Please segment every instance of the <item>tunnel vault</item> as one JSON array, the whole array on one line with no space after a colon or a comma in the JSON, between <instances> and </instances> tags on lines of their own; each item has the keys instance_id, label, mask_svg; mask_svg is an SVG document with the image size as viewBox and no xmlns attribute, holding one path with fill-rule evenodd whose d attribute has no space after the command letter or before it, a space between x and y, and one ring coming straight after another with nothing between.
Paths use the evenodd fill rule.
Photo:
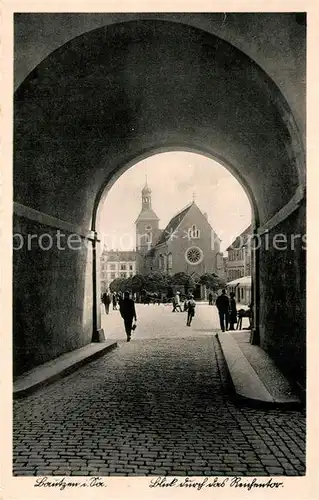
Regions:
<instances>
[{"instance_id":1,"label":"tunnel vault","mask_svg":"<svg viewBox=\"0 0 319 500\"><path fill-rule=\"evenodd\" d=\"M210 156L226 166L243 185L251 201L255 218L255 232L261 235L278 229L291 233L304 231L304 183L305 171L303 145L291 110L278 88L266 73L249 57L222 39L187 25L155 20L140 20L116 24L90 31L72 40L53 52L32 71L15 92L14 111L14 232L23 234L60 229L78 234L90 243L78 252L53 248L48 251L22 249L14 255L14 359L17 374L58 355L84 345L94 339L99 328L96 274L98 266L98 208L108 188L124 170L143 157L165 150L191 150ZM304 254L300 246L294 254L283 253L279 256L259 251L256 260L256 283L255 298L257 309L256 326L262 345L287 367L291 359L304 359L305 315ZM297 303L294 312L283 313L278 305L287 300ZM272 279L277 279L278 289L274 290Z\"/></svg>"}]
</instances>

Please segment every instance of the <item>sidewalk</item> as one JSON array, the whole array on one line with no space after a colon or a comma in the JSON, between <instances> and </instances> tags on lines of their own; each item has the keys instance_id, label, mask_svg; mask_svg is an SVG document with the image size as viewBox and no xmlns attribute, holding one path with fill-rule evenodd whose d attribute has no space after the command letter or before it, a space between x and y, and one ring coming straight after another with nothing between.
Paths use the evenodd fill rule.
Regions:
<instances>
[{"instance_id":1,"label":"sidewalk","mask_svg":"<svg viewBox=\"0 0 319 500\"><path fill-rule=\"evenodd\" d=\"M240 331L226 332L217 334L237 397L244 400L256 403L291 407L300 406L301 402L299 398L294 392L290 384L276 366L272 360L265 351L258 346L250 344L250 331Z\"/></svg>"},{"instance_id":2,"label":"sidewalk","mask_svg":"<svg viewBox=\"0 0 319 500\"><path fill-rule=\"evenodd\" d=\"M101 343L91 343L81 348L62 355L55 359L40 365L19 377L13 382L13 398L15 399L26 396L34 392L40 388L58 380L64 376L71 373L87 363L105 354L117 346L117 342L112 340L108 340Z\"/></svg>"}]
</instances>

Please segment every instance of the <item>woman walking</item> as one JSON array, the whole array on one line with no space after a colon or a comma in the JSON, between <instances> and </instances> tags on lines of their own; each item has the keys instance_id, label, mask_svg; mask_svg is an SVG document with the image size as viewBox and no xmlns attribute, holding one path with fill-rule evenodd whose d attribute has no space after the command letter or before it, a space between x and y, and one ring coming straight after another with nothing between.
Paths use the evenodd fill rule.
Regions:
<instances>
[{"instance_id":1,"label":"woman walking","mask_svg":"<svg viewBox=\"0 0 319 500\"><path fill-rule=\"evenodd\" d=\"M133 320L137 321L137 319L134 300L130 299L129 292L125 292L124 294L124 298L120 301L120 313L124 321L125 329L127 337L127 341L128 343L131 339L131 334L132 330Z\"/></svg>"}]
</instances>

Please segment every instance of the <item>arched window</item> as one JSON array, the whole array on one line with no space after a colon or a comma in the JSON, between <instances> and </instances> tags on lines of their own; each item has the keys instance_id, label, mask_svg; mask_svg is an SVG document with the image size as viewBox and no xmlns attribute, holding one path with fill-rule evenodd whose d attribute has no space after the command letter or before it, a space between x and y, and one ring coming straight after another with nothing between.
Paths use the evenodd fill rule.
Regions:
<instances>
[{"instance_id":1,"label":"arched window","mask_svg":"<svg viewBox=\"0 0 319 500\"><path fill-rule=\"evenodd\" d=\"M191 239L199 239L200 237L200 232L197 228L195 224L193 224L188 230L188 238Z\"/></svg>"},{"instance_id":2,"label":"arched window","mask_svg":"<svg viewBox=\"0 0 319 500\"><path fill-rule=\"evenodd\" d=\"M172 270L173 264L172 253L169 253L168 256L168 269L169 271Z\"/></svg>"},{"instance_id":3,"label":"arched window","mask_svg":"<svg viewBox=\"0 0 319 500\"><path fill-rule=\"evenodd\" d=\"M163 268L164 272L166 271L167 267L167 255L163 255Z\"/></svg>"},{"instance_id":4,"label":"arched window","mask_svg":"<svg viewBox=\"0 0 319 500\"><path fill-rule=\"evenodd\" d=\"M159 256L159 269L163 269L163 256L161 253Z\"/></svg>"}]
</instances>

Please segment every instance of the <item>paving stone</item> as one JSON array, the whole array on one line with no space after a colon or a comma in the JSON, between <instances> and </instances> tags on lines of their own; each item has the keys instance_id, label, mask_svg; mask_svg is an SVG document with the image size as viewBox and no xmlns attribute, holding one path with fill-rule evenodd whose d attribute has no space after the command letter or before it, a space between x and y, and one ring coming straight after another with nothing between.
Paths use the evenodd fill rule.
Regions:
<instances>
[{"instance_id":1,"label":"paving stone","mask_svg":"<svg viewBox=\"0 0 319 500\"><path fill-rule=\"evenodd\" d=\"M33 469L28 470L24 469L15 469L13 473L13 475L18 476L34 476L35 474L35 470Z\"/></svg>"},{"instance_id":2,"label":"paving stone","mask_svg":"<svg viewBox=\"0 0 319 500\"><path fill-rule=\"evenodd\" d=\"M266 469L269 474L282 474L284 473L284 469L280 467L275 467L267 466Z\"/></svg>"},{"instance_id":3,"label":"paving stone","mask_svg":"<svg viewBox=\"0 0 319 500\"><path fill-rule=\"evenodd\" d=\"M71 469L65 469L63 468L59 469L60 468L53 470L53 473L54 475L67 476L71 475ZM83 475L85 475L84 473Z\"/></svg>"},{"instance_id":4,"label":"paving stone","mask_svg":"<svg viewBox=\"0 0 319 500\"><path fill-rule=\"evenodd\" d=\"M280 467L280 462L274 459L272 460L265 460L261 459L261 463L265 466L269 466Z\"/></svg>"},{"instance_id":5,"label":"paving stone","mask_svg":"<svg viewBox=\"0 0 319 500\"><path fill-rule=\"evenodd\" d=\"M181 316L172 317L164 307L160 306L158 316L154 308L140 310L139 332L131 343L123 343L120 348L87 365L71 375L24 399L14 401L14 443L15 459L13 467L15 473L21 470L21 464L26 464L27 468L22 467L24 473L50 473L71 469L72 474L118 474L120 467L124 474L147 475L156 470L160 476L166 471L173 475L198 474L242 475L254 473L272 474L273 470L282 470L286 474L302 474L304 470L305 415L301 412L276 409L261 409L235 406L230 397L226 367L217 339L202 333L206 327L211 331L212 308L206 311L207 306L199 304L195 324L186 333L180 325ZM153 317L152 332L161 332L162 337L138 339L151 334L143 315ZM290 459L295 461L296 468L289 467Z\"/></svg>"}]
</instances>

